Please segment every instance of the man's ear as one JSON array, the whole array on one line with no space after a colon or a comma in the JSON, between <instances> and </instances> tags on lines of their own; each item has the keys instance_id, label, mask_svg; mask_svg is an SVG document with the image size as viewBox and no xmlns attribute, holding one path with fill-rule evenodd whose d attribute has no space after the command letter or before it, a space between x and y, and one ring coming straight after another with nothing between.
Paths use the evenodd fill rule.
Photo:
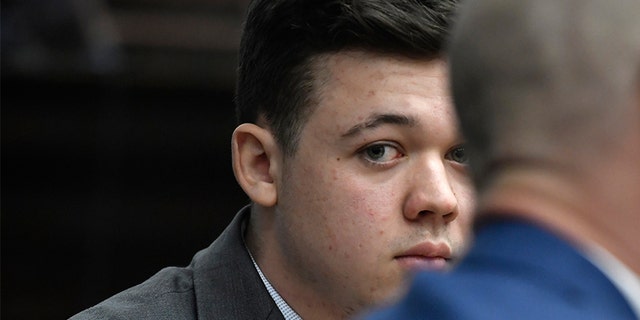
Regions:
<instances>
[{"instance_id":1,"label":"man's ear","mask_svg":"<svg viewBox=\"0 0 640 320\"><path fill-rule=\"evenodd\" d=\"M234 131L232 137L232 161L233 169L236 179L242 188L252 201L257 204L266 207L271 207L275 205L277 201L277 189L276 185L277 177L279 173L280 149L270 131L262 128L254 124L245 123L238 126Z\"/></svg>"}]
</instances>

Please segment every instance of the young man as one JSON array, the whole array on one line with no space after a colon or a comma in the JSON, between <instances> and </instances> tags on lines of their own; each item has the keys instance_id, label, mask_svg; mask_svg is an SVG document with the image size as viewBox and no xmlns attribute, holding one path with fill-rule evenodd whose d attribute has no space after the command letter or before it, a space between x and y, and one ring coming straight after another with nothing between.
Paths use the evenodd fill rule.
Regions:
<instances>
[{"instance_id":1,"label":"young man","mask_svg":"<svg viewBox=\"0 0 640 320\"><path fill-rule=\"evenodd\" d=\"M450 1L329 0L325 1L259 0L251 3L241 43L237 103L239 123L232 137L233 167L237 180L253 203L239 212L233 222L211 246L197 254L188 268L168 268L144 283L115 296L77 317L84 318L118 315L132 318L237 319L342 319L400 295L408 277L415 269L446 270L464 253L474 196L466 167L466 156L446 87L447 73L441 50L456 2Z\"/></svg>"},{"instance_id":2,"label":"young man","mask_svg":"<svg viewBox=\"0 0 640 320\"><path fill-rule=\"evenodd\" d=\"M640 2L636 0L521 0L517 1L477 0L463 8L451 46L452 89L472 154L470 162L480 188L480 213L475 243L469 254L455 271L446 275L422 274L416 279L409 294L398 306L372 317L378 319L640 319L640 122Z\"/></svg>"}]
</instances>

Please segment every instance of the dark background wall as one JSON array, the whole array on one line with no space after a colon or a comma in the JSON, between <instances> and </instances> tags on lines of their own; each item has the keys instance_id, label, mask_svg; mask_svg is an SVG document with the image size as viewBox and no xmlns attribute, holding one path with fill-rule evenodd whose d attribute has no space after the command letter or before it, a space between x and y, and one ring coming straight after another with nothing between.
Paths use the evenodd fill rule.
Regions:
<instances>
[{"instance_id":1,"label":"dark background wall","mask_svg":"<svg viewBox=\"0 0 640 320\"><path fill-rule=\"evenodd\" d=\"M193 254L209 244L248 200L236 183L231 170L229 140L234 127L233 96L237 48L246 1L218 0L17 0L1 2L2 59L1 232L2 319L63 319L151 276L164 266L188 264Z\"/></svg>"}]
</instances>

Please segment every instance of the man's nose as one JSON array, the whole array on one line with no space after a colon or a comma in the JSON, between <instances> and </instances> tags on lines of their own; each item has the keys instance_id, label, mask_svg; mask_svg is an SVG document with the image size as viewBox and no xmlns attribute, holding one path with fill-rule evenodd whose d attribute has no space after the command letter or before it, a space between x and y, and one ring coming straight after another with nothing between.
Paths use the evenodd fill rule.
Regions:
<instances>
[{"instance_id":1,"label":"man's nose","mask_svg":"<svg viewBox=\"0 0 640 320\"><path fill-rule=\"evenodd\" d=\"M457 197L453 190L443 159L433 159L431 160L423 161L412 173L409 178L410 189L404 204L404 214L407 219L411 220L424 219L428 217L442 218L445 224L452 221L458 216Z\"/></svg>"}]
</instances>

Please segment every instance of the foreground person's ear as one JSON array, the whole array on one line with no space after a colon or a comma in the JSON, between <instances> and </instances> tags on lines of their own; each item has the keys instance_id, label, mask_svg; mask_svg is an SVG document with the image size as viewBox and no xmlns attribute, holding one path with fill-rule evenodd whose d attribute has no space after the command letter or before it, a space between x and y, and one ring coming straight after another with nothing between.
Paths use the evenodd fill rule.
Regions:
<instances>
[{"instance_id":1,"label":"foreground person's ear","mask_svg":"<svg viewBox=\"0 0 640 320\"><path fill-rule=\"evenodd\" d=\"M278 161L280 154L280 150L271 132L254 124L245 123L238 126L234 131L232 137L232 161L233 169L236 179L242 188L254 203L266 207L270 207L275 205L277 201L277 197L276 178L279 172Z\"/></svg>"}]
</instances>

